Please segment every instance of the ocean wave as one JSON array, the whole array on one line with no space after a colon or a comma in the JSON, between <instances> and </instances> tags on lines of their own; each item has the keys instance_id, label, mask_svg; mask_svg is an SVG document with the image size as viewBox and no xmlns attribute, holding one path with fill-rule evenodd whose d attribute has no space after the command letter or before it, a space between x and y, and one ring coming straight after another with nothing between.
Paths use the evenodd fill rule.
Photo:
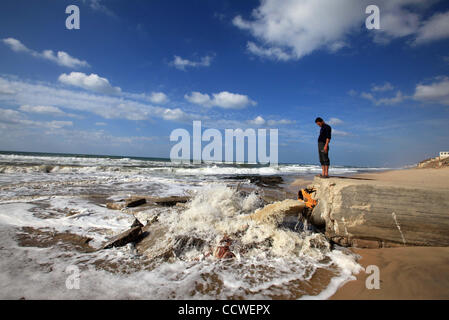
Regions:
<instances>
[{"instance_id":1,"label":"ocean wave","mask_svg":"<svg viewBox=\"0 0 449 320\"><path fill-rule=\"evenodd\" d=\"M0 154L0 173L26 173L31 172L54 173L83 173L106 172L121 172L143 174L168 174L192 176L200 175L204 176L221 175L264 175L315 174L321 172L321 168L319 165L307 164L280 164L276 166L271 166L251 164L209 163L196 164L190 163L180 163L158 160L148 160L122 157L124 158L97 157L89 156L50 156L32 155ZM331 171L336 174L355 173L362 171L385 170L388 168L371 168L331 166Z\"/></svg>"},{"instance_id":2,"label":"ocean wave","mask_svg":"<svg viewBox=\"0 0 449 320\"><path fill-rule=\"evenodd\" d=\"M179 166L131 166L128 164L123 166L117 165L91 165L81 164L77 165L57 164L0 164L0 173L10 174L17 173L101 173L106 173L147 174L175 175L176 176L215 176L246 175L299 175L316 174L321 172L321 167L314 165L287 165L271 166L249 167L242 167L223 165ZM334 174L340 174L355 173L365 171L385 170L385 168L366 168L344 167L331 166L330 170Z\"/></svg>"}]
</instances>

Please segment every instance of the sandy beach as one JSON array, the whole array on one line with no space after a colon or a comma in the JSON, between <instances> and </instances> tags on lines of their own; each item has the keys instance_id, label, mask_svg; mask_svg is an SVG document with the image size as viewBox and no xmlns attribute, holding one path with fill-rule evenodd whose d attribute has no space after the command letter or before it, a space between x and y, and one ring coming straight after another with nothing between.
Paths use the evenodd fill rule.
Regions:
<instances>
[{"instance_id":1,"label":"sandy beach","mask_svg":"<svg viewBox=\"0 0 449 320\"><path fill-rule=\"evenodd\" d=\"M379 267L380 273L380 289L367 289L365 284L366 280L369 275L362 271L357 275L357 280L348 282L339 289L331 298L335 300L348 300L395 299L449 299L449 247L403 247L399 248L365 249L351 249L356 253L362 257L358 262L365 268L370 265L375 265Z\"/></svg>"},{"instance_id":2,"label":"sandy beach","mask_svg":"<svg viewBox=\"0 0 449 320\"><path fill-rule=\"evenodd\" d=\"M436 169L430 168L414 168L399 170L395 170L372 173L366 173L354 175L353 177L365 179L371 179L387 184L400 186L434 188L445 189L449 189L449 167Z\"/></svg>"},{"instance_id":3,"label":"sandy beach","mask_svg":"<svg viewBox=\"0 0 449 320\"><path fill-rule=\"evenodd\" d=\"M365 283L369 274L362 271L357 275L357 279L344 284L330 299L449 299L449 247L398 247L396 248L362 249L352 248L351 250L360 256L359 263L365 268L370 265L378 266L380 271L380 289L367 289ZM422 169L415 168L374 173L367 173L350 176L356 178L374 180L383 185L403 187L416 187L430 189L449 190L449 168L434 169L430 168ZM305 182L300 178L294 185L301 185Z\"/></svg>"}]
</instances>

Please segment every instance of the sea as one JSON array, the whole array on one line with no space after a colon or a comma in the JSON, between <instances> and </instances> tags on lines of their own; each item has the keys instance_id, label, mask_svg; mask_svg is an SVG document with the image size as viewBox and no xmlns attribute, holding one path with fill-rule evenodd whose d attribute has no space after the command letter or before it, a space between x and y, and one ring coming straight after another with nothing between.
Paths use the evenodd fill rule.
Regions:
<instances>
[{"instance_id":1,"label":"sea","mask_svg":"<svg viewBox=\"0 0 449 320\"><path fill-rule=\"evenodd\" d=\"M308 228L291 229L275 224L262 224L249 220L248 216L264 206L263 195L266 188L254 184L253 176L282 176L283 183L273 188L280 193L279 197L289 197L283 188L297 178L309 178L321 172L320 166L309 164L280 164L276 167L253 164L193 163L173 163L169 159L133 157L19 152L0 152L0 299L326 299L332 296L341 285L355 278L361 267L357 262L357 255L346 249L330 243L321 232ZM143 254L131 243L122 247L101 250L103 244L116 235L128 229L136 218L141 222L155 221L156 216L160 235L153 235L155 247ZM149 207L135 211L109 209L105 204L138 195L156 197L187 196L191 199L183 206ZM344 175L387 169L336 166L329 168L332 175ZM222 259L210 253L223 243L223 239L231 239L232 259ZM155 254L158 249L176 247L175 254L168 259Z\"/></svg>"}]
</instances>

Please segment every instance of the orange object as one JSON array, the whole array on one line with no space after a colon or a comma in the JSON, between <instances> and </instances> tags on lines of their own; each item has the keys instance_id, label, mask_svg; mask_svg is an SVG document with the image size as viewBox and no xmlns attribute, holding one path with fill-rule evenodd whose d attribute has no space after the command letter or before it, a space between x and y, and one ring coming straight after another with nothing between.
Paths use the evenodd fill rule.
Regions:
<instances>
[{"instance_id":1,"label":"orange object","mask_svg":"<svg viewBox=\"0 0 449 320\"><path fill-rule=\"evenodd\" d=\"M317 205L317 201L313 199L310 193L315 191L316 190L304 189L300 189L298 193L298 200L305 202L306 206L307 207L312 209L313 208Z\"/></svg>"}]
</instances>

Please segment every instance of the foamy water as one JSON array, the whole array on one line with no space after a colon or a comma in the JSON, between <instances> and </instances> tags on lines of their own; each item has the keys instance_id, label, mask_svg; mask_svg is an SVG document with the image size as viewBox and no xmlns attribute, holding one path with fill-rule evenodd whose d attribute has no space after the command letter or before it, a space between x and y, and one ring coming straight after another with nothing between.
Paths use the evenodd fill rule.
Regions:
<instances>
[{"instance_id":1,"label":"foamy water","mask_svg":"<svg viewBox=\"0 0 449 320\"><path fill-rule=\"evenodd\" d=\"M165 298L188 299L217 299L328 298L343 283L360 270L354 256L340 248L333 248L321 234L283 228L278 225L253 221L247 217L264 205L257 193L245 194L237 192L228 179L223 180L223 175L260 174L297 175L316 172L317 166L284 165L277 168L250 166L234 166L217 164L176 166L170 162L127 158L75 157L0 154L0 249L2 257L0 261L0 297L16 299L60 298L79 299L161 299ZM111 210L104 207L105 202L136 194L152 196L189 195L193 197L186 207L150 208L134 214L143 223L157 215L159 221L153 226L163 231L163 235L142 253L131 245L120 248L85 252L63 242L45 244L42 237L65 233L93 238L88 244L98 249L107 239L129 228L134 219L133 215L124 211ZM218 259L212 254L225 236L233 240L230 249L236 257L232 259ZM80 290L66 289L66 267L76 265L80 270ZM152 259L160 249L176 246L176 256L169 259ZM179 247L179 239L199 239L200 245ZM357 172L358 168L335 168L347 172Z\"/></svg>"}]
</instances>

